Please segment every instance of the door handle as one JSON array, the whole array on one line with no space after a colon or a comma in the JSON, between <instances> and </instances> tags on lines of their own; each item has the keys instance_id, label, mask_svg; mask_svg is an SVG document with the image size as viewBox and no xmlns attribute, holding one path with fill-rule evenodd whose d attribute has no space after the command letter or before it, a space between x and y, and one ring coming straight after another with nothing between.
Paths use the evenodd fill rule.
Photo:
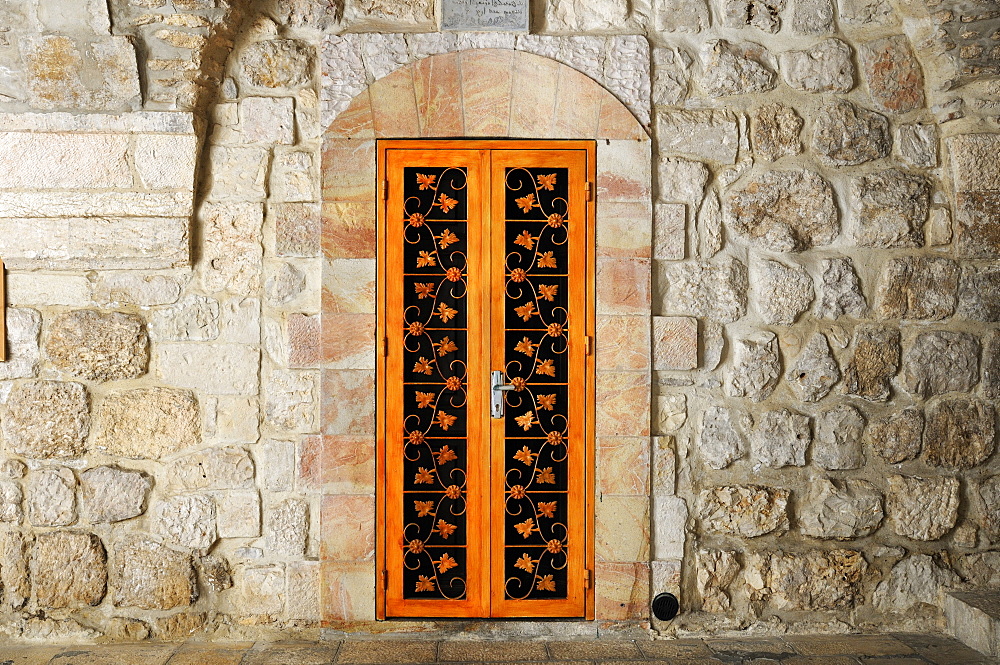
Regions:
<instances>
[{"instance_id":1,"label":"door handle","mask_svg":"<svg viewBox=\"0 0 1000 665\"><path fill-rule=\"evenodd\" d=\"M493 371L491 374L491 415L493 419L502 419L504 416L504 403L503 392L515 390L514 385L508 385L503 383L503 371Z\"/></svg>"}]
</instances>

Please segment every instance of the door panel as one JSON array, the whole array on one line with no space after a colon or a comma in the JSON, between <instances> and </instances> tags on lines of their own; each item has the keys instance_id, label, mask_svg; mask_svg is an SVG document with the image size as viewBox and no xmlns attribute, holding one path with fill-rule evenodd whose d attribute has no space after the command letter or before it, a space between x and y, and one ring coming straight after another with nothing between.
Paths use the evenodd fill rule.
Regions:
<instances>
[{"instance_id":1,"label":"door panel","mask_svg":"<svg viewBox=\"0 0 1000 665\"><path fill-rule=\"evenodd\" d=\"M383 571L378 617L565 617L590 615L587 569L591 564L589 501L592 436L588 406L593 390L590 345L593 336L591 239L593 204L588 202L587 183L593 180L593 143L582 149L499 149L505 142L425 142L422 150L402 141L380 143L380 174L386 190L380 211L378 276L379 332L385 347L378 364L378 468L379 563ZM492 371L504 382L502 418L490 412Z\"/></svg>"}]
</instances>

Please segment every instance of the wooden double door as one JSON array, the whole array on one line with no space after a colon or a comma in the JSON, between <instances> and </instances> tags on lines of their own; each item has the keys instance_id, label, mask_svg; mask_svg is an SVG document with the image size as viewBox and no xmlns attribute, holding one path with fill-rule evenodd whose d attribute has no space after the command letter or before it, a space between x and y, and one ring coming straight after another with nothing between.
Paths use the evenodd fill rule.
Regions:
<instances>
[{"instance_id":1,"label":"wooden double door","mask_svg":"<svg viewBox=\"0 0 1000 665\"><path fill-rule=\"evenodd\" d=\"M379 145L378 332L382 345L378 366L378 560L382 571L377 598L378 617L593 617L591 508L593 456L593 195L595 144L591 141L380 141Z\"/></svg>"}]
</instances>

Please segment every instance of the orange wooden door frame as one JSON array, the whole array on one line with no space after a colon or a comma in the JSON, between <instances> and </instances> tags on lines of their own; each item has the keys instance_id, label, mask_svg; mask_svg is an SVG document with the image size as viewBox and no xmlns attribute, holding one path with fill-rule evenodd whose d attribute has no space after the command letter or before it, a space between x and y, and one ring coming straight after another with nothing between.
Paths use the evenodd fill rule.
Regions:
<instances>
[{"instance_id":1,"label":"orange wooden door frame","mask_svg":"<svg viewBox=\"0 0 1000 665\"><path fill-rule=\"evenodd\" d=\"M377 557L376 612L378 619L401 617L454 618L479 617L594 617L594 521L593 517L594 461L595 211L596 144L592 141L454 140L379 140L377 174L381 196L377 204L377 337L379 344L376 372L377 395L376 518ZM568 168L571 216L586 219L586 225L571 225L569 244L574 288L570 288L570 309L576 319L568 334L572 413L582 416L582 446L569 459L568 509L577 517L570 526L567 566L568 585L565 599L510 600L505 597L503 551L504 470L504 421L489 418L489 372L503 368L504 219L502 185L504 168L526 166ZM397 314L404 308L398 266L402 266L399 238L403 225L403 166L466 168L468 176L468 466L467 538L465 548L469 578L464 600L403 599L402 591L402 463L398 463L404 447L398 429L391 435L386 423L402 423L401 391L394 385L403 375L402 355L403 333Z\"/></svg>"}]
</instances>

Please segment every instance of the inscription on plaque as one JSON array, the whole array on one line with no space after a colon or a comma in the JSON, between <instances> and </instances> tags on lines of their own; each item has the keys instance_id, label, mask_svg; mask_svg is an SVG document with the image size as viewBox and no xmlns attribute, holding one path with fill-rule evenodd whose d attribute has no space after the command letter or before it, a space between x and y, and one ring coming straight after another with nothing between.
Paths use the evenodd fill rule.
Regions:
<instances>
[{"instance_id":1,"label":"inscription on plaque","mask_svg":"<svg viewBox=\"0 0 1000 665\"><path fill-rule=\"evenodd\" d=\"M529 28L529 0L442 0L442 29L452 31L510 31L527 32Z\"/></svg>"}]
</instances>

